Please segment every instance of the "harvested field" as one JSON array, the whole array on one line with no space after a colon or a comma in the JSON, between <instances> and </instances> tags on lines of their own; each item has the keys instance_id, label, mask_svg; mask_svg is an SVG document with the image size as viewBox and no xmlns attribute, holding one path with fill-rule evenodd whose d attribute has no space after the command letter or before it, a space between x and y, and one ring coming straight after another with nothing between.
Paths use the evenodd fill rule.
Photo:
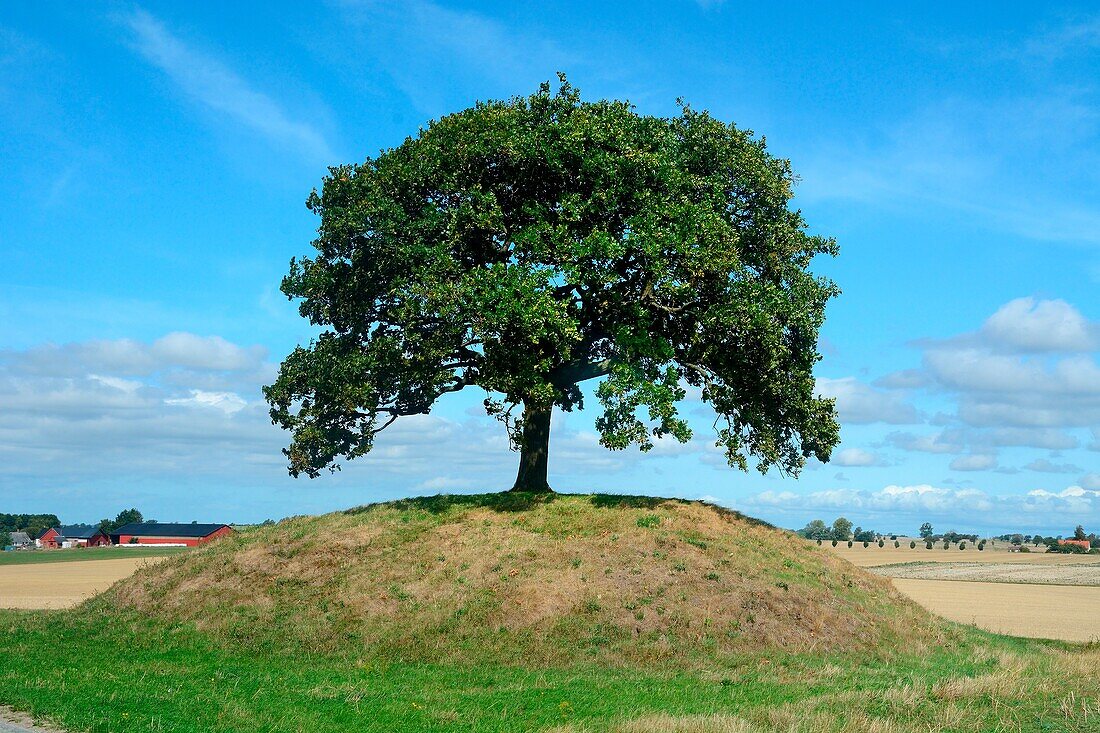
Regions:
<instances>
[{"instance_id":1,"label":"harvested field","mask_svg":"<svg viewBox=\"0 0 1100 733\"><path fill-rule=\"evenodd\" d=\"M1076 642L1100 641L1100 587L1073 587L1069 586L975 582L952 580L929 580L896 578L892 580L897 589L933 612L953 621L974 625L989 631L1027 637L1058 639Z\"/></svg>"},{"instance_id":2,"label":"harvested field","mask_svg":"<svg viewBox=\"0 0 1100 733\"><path fill-rule=\"evenodd\" d=\"M870 571L880 575L895 578L988 582L1051 585L1100 586L1100 562L1052 565L1041 565L1021 563L987 563L965 562L952 563L936 562L917 562L898 565L873 566Z\"/></svg>"},{"instance_id":3,"label":"harvested field","mask_svg":"<svg viewBox=\"0 0 1100 733\"><path fill-rule=\"evenodd\" d=\"M131 575L139 568L161 560L147 557L103 560L95 562L76 561L0 566L0 608L29 609L52 609L69 608L108 588L116 582Z\"/></svg>"},{"instance_id":4,"label":"harvested field","mask_svg":"<svg viewBox=\"0 0 1100 733\"><path fill-rule=\"evenodd\" d=\"M874 544L865 549L860 542L850 548L843 543L834 548L828 543L823 543L822 547L858 566L867 567L915 562L957 563L961 562L982 563L1003 563L1047 566L1054 565L1071 565L1100 560L1093 556L1038 552L1022 553L1007 552L1007 546L994 548L987 547L984 551L979 551L968 542L966 550L959 550L955 547L944 551L941 544L928 551L920 542L914 550L908 547L909 540L905 540L901 548L894 548L891 541L884 549Z\"/></svg>"}]
</instances>

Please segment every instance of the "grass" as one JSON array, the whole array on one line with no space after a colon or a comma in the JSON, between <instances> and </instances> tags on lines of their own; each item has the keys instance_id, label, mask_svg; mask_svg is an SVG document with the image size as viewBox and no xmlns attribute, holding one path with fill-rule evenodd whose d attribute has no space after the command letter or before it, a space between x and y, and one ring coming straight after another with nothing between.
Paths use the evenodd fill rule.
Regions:
<instances>
[{"instance_id":1,"label":"grass","mask_svg":"<svg viewBox=\"0 0 1100 733\"><path fill-rule=\"evenodd\" d=\"M46 550L0 552L0 566L81 561L90 561L129 558L163 557L181 554L191 548L178 547L133 549L118 547L104 547L100 548L82 548Z\"/></svg>"},{"instance_id":2,"label":"grass","mask_svg":"<svg viewBox=\"0 0 1100 733\"><path fill-rule=\"evenodd\" d=\"M936 620L892 591L888 583L757 521L697 503L621 497L493 496L408 500L259 528L141 570L135 578L69 612L0 612L0 702L75 731L459 731L573 733L875 732L1096 731L1100 720L1100 648L1000 637Z\"/></svg>"},{"instance_id":3,"label":"grass","mask_svg":"<svg viewBox=\"0 0 1100 733\"><path fill-rule=\"evenodd\" d=\"M366 654L293 655L228 648L188 624L168 624L131 613L113 617L80 612L0 612L0 642L8 662L0 673L0 702L48 719L61 726L98 733L113 731L289 731L331 729L382 731L588 732L851 731L1095 731L1100 717L1100 683L1091 671L1100 661L1100 650L1016 640L967 631L950 647L878 660L855 655L769 654L733 658L707 669L649 671L580 663L566 667L408 663Z\"/></svg>"}]
</instances>

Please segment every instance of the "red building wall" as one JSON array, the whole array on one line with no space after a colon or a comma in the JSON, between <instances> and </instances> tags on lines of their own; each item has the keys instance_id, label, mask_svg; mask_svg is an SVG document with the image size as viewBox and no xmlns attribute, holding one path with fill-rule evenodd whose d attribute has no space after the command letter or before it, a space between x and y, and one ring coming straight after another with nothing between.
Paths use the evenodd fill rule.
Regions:
<instances>
[{"instance_id":1,"label":"red building wall","mask_svg":"<svg viewBox=\"0 0 1100 733\"><path fill-rule=\"evenodd\" d=\"M55 540L58 536L58 533L52 528L46 531L39 539L42 547L45 548L56 548L57 544Z\"/></svg>"},{"instance_id":2,"label":"red building wall","mask_svg":"<svg viewBox=\"0 0 1100 733\"><path fill-rule=\"evenodd\" d=\"M233 532L231 527L226 526L202 538L190 537L138 536L136 542L133 542L134 536L125 534L119 535L119 545L134 544L148 545L169 544L181 544L190 547L196 546L227 535Z\"/></svg>"}]
</instances>

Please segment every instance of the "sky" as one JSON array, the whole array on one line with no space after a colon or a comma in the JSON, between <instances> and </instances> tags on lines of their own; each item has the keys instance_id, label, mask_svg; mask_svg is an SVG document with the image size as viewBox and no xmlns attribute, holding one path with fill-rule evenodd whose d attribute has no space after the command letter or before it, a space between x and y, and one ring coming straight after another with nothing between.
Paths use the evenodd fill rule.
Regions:
<instances>
[{"instance_id":1,"label":"sky","mask_svg":"<svg viewBox=\"0 0 1100 733\"><path fill-rule=\"evenodd\" d=\"M288 440L268 419L260 388L272 380L282 357L315 334L277 288L291 257L307 254L318 222L303 203L331 165L361 161L399 143L429 121L484 100L528 94L563 70L587 99L627 99L643 114L674 115L677 97L765 138L772 154L789 159L800 179L794 201L814 233L836 237L841 255L813 266L843 288L823 327L817 390L837 400L843 438L828 464L813 463L797 478L731 470L714 447L709 407L693 400L683 406L696 431L688 445L661 441L650 454L600 448L591 411L554 416L549 478L556 489L706 498L789 528L842 514L867 528L912 533L926 520L942 530L1068 534L1077 523L1100 531L1100 14L1085 5L922 3L920 8L868 7L866 3L614 2L464 3L345 1L326 3L0 2L0 512L55 512L64 522L95 521L132 505L163 521L251 521L332 510L409 495L506 489L518 462L499 423L485 416L477 389L445 397L430 414L402 419L381 435L372 454L314 480L289 478L280 450Z\"/></svg>"}]
</instances>

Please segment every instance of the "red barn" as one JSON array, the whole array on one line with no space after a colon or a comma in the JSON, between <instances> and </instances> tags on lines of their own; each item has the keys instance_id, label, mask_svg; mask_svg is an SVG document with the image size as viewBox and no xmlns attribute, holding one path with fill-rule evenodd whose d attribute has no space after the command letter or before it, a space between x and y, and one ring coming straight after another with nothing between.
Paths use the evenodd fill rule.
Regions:
<instances>
[{"instance_id":1,"label":"red barn","mask_svg":"<svg viewBox=\"0 0 1100 733\"><path fill-rule=\"evenodd\" d=\"M92 525L73 525L46 529L38 539L41 547L51 549L62 547L85 547L108 546L112 543L107 534Z\"/></svg>"},{"instance_id":2,"label":"red barn","mask_svg":"<svg viewBox=\"0 0 1100 733\"><path fill-rule=\"evenodd\" d=\"M51 549L56 548L60 546L56 539L61 536L57 528L48 528L37 538L37 542L41 547Z\"/></svg>"},{"instance_id":3,"label":"red barn","mask_svg":"<svg viewBox=\"0 0 1100 733\"><path fill-rule=\"evenodd\" d=\"M118 545L173 545L196 546L232 533L234 529L224 524L201 524L195 523L187 524L147 522L143 523L130 523L116 529L110 536L111 541Z\"/></svg>"}]
</instances>

